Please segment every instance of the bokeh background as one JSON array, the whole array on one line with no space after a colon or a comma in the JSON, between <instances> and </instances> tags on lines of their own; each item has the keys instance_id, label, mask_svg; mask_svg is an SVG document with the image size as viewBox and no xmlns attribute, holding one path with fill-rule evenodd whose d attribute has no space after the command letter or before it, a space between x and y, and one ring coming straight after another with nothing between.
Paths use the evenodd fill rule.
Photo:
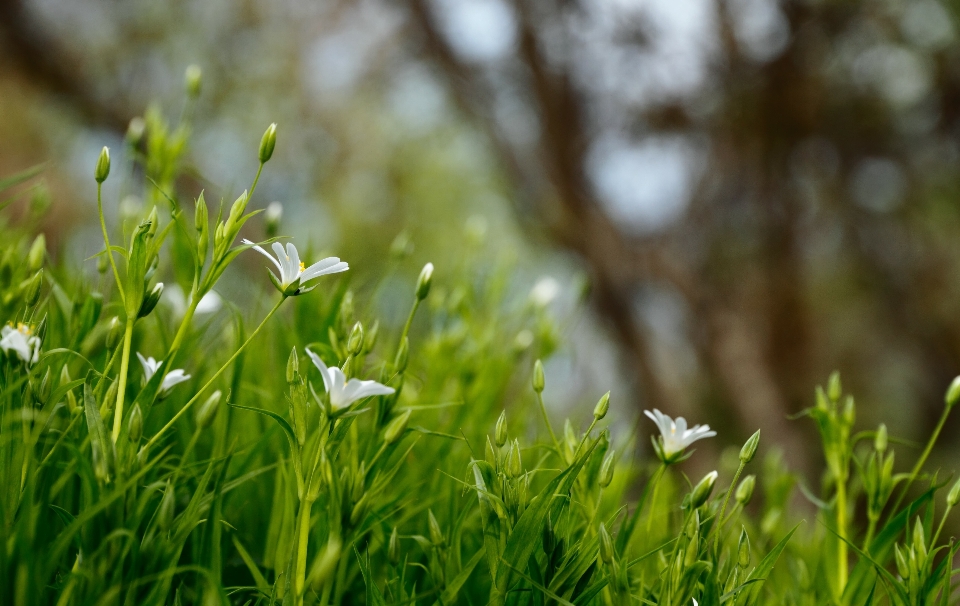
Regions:
<instances>
[{"instance_id":1,"label":"bokeh background","mask_svg":"<svg viewBox=\"0 0 960 606\"><path fill-rule=\"evenodd\" d=\"M813 403L813 387L836 368L858 400L859 426L869 428L884 420L903 439L924 441L943 408L943 391L960 368L960 4L935 0L275 0L0 0L0 176L45 162L44 181L53 208L42 227L53 254L88 272L98 245L92 168L101 145L109 145L121 164L128 123L152 103L173 122L184 109L183 74L189 63L203 68L203 92L191 111L192 135L183 190L232 197L247 187L256 168L256 146L267 123L278 122L278 147L253 204L284 203L283 232L344 257L360 272L375 272L406 237L413 252L395 288L406 288L423 262L435 261L440 277L473 251L465 241L485 237L497 263L511 264L515 291L531 290L555 310L564 344L547 366L548 399L555 408L587 407L608 388L627 428L645 407L715 425L722 433L706 450L739 442L757 427L802 471L819 463L812 422L787 419ZM144 204L113 178L106 192L111 220ZM960 419L953 418L933 462L950 463L960 457ZM379 312L400 323L405 310L391 308L388 282Z\"/></svg>"}]
</instances>

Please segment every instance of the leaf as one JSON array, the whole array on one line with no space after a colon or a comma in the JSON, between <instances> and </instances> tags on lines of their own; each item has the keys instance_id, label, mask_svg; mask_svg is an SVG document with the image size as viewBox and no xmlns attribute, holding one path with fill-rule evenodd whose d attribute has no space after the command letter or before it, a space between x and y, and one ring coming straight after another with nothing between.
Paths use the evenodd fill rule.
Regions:
<instances>
[{"instance_id":1,"label":"leaf","mask_svg":"<svg viewBox=\"0 0 960 606\"><path fill-rule=\"evenodd\" d=\"M94 470L101 481L109 481L110 472L113 468L113 449L114 445L104 426L93 391L92 383L96 374L91 369L88 373L84 382L84 410L91 442L91 447Z\"/></svg>"},{"instance_id":2,"label":"leaf","mask_svg":"<svg viewBox=\"0 0 960 606\"><path fill-rule=\"evenodd\" d=\"M233 544L244 563L250 572L259 591L264 594L268 594L270 586L256 564L235 534L231 536Z\"/></svg>"},{"instance_id":3,"label":"leaf","mask_svg":"<svg viewBox=\"0 0 960 606\"><path fill-rule=\"evenodd\" d=\"M747 577L746 582L757 581L752 588L744 593L744 603L749 604L753 604L757 603L762 583L769 575L772 571L779 557L786 546L790 539L799 527L800 523L798 523L777 544L760 562L751 572Z\"/></svg>"},{"instance_id":4,"label":"leaf","mask_svg":"<svg viewBox=\"0 0 960 606\"><path fill-rule=\"evenodd\" d=\"M4 178L0 178L0 192L27 181L42 172L44 168L44 164L39 164Z\"/></svg>"},{"instance_id":5,"label":"leaf","mask_svg":"<svg viewBox=\"0 0 960 606\"><path fill-rule=\"evenodd\" d=\"M374 580L370 572L368 561L361 557L359 552L355 546L354 550L357 556L359 562L359 566L366 586L366 606L386 606L386 602L382 594L376 585Z\"/></svg>"},{"instance_id":6,"label":"leaf","mask_svg":"<svg viewBox=\"0 0 960 606\"><path fill-rule=\"evenodd\" d=\"M458 574L449 582L440 599L443 604L450 604L455 603L458 593L467 580L474 569L483 557L485 552L479 549L474 555L464 566Z\"/></svg>"}]
</instances>

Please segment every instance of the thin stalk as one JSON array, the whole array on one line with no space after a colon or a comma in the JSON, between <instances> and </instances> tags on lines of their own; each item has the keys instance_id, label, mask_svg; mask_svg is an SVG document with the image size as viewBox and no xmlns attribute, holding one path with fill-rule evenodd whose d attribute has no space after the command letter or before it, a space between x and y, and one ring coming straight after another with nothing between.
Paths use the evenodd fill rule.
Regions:
<instances>
[{"instance_id":1,"label":"thin stalk","mask_svg":"<svg viewBox=\"0 0 960 606\"><path fill-rule=\"evenodd\" d=\"M868 514L868 526L862 549L865 552L869 553L869 548L874 536L879 518L879 516L873 516Z\"/></svg>"},{"instance_id":2,"label":"thin stalk","mask_svg":"<svg viewBox=\"0 0 960 606\"><path fill-rule=\"evenodd\" d=\"M120 372L112 435L112 439L114 443L118 440L121 428L123 413L124 400L129 363L131 344L135 318L128 318L126 323Z\"/></svg>"},{"instance_id":3,"label":"thin stalk","mask_svg":"<svg viewBox=\"0 0 960 606\"><path fill-rule=\"evenodd\" d=\"M116 266L106 226L102 205L102 184L98 182L97 189L97 196L98 212L108 258L114 274L121 300L125 304L125 296L124 291L117 267Z\"/></svg>"},{"instance_id":4,"label":"thin stalk","mask_svg":"<svg viewBox=\"0 0 960 606\"><path fill-rule=\"evenodd\" d=\"M944 426L953 406L947 405L944 410L921 456L916 463L901 490L890 514L892 516L896 514L899 507L906 495L909 488L918 475L930 454Z\"/></svg>"},{"instance_id":5,"label":"thin stalk","mask_svg":"<svg viewBox=\"0 0 960 606\"><path fill-rule=\"evenodd\" d=\"M400 337L398 346L398 350L402 346L403 340L407 337L412 325L413 320L416 312L421 302L419 298L415 297L414 303L409 314Z\"/></svg>"},{"instance_id":6,"label":"thin stalk","mask_svg":"<svg viewBox=\"0 0 960 606\"><path fill-rule=\"evenodd\" d=\"M199 400L202 395L219 377L233 362L238 356L255 337L271 317L275 314L287 297L283 296L263 319L260 324L234 353L194 396L143 446L143 450L147 450L151 446L194 404Z\"/></svg>"},{"instance_id":7,"label":"thin stalk","mask_svg":"<svg viewBox=\"0 0 960 606\"><path fill-rule=\"evenodd\" d=\"M264 164L260 163L254 180L247 198L248 201L252 198L257 186Z\"/></svg>"},{"instance_id":8,"label":"thin stalk","mask_svg":"<svg viewBox=\"0 0 960 606\"><path fill-rule=\"evenodd\" d=\"M560 445L550 423L542 396L542 392L537 392L537 397L542 416L558 454L560 454ZM596 418L594 420L577 449L577 454L579 454L580 449L592 430L596 423Z\"/></svg>"},{"instance_id":9,"label":"thin stalk","mask_svg":"<svg viewBox=\"0 0 960 606\"><path fill-rule=\"evenodd\" d=\"M936 544L945 524L947 518L951 512L952 506L948 504L941 519L939 526L930 543L931 550L936 548Z\"/></svg>"},{"instance_id":10,"label":"thin stalk","mask_svg":"<svg viewBox=\"0 0 960 606\"><path fill-rule=\"evenodd\" d=\"M848 580L848 549L846 540L847 536L847 503L846 478L838 479L836 500L838 544L838 596L842 596L843 592Z\"/></svg>"},{"instance_id":11,"label":"thin stalk","mask_svg":"<svg viewBox=\"0 0 960 606\"><path fill-rule=\"evenodd\" d=\"M714 550L719 559L719 545L721 533L721 528L723 521L723 517L731 495L738 482L747 462L741 460L732 482L731 483L726 492L719 514L716 519L716 525L715 523L716 532Z\"/></svg>"},{"instance_id":12,"label":"thin stalk","mask_svg":"<svg viewBox=\"0 0 960 606\"><path fill-rule=\"evenodd\" d=\"M653 507L655 507L658 494L659 486L660 481L667 467L663 462L658 468L653 479L651 480L653 483L653 490L651 496L651 508L647 520L647 533L649 534L652 530ZM639 506L638 507L642 506L642 502Z\"/></svg>"},{"instance_id":13,"label":"thin stalk","mask_svg":"<svg viewBox=\"0 0 960 606\"><path fill-rule=\"evenodd\" d=\"M294 573L294 606L303 606L303 596L305 584L307 551L309 538L310 522L310 512L314 502L308 499L303 499L300 503L300 510L298 514L298 542Z\"/></svg>"}]
</instances>

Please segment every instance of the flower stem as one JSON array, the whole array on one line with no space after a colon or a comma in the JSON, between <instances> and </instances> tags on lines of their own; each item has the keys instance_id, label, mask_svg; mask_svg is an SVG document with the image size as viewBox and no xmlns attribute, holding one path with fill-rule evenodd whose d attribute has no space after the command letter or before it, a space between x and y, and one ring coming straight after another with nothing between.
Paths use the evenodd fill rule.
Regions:
<instances>
[{"instance_id":1,"label":"flower stem","mask_svg":"<svg viewBox=\"0 0 960 606\"><path fill-rule=\"evenodd\" d=\"M264 164L260 163L254 180L247 198L249 200L252 198L257 186Z\"/></svg>"},{"instance_id":2,"label":"flower stem","mask_svg":"<svg viewBox=\"0 0 960 606\"><path fill-rule=\"evenodd\" d=\"M309 538L310 522L310 513L314 502L308 499L303 499L300 503L300 507L297 526L298 528L298 542L294 573L294 606L303 606L303 596L305 585L307 551Z\"/></svg>"},{"instance_id":3,"label":"flower stem","mask_svg":"<svg viewBox=\"0 0 960 606\"><path fill-rule=\"evenodd\" d=\"M714 526L716 532L714 550L719 559L719 544L722 531L723 517L731 495L745 467L746 463L741 460L732 482L727 490L718 516L715 521Z\"/></svg>"},{"instance_id":4,"label":"flower stem","mask_svg":"<svg viewBox=\"0 0 960 606\"><path fill-rule=\"evenodd\" d=\"M415 297L414 303L405 324L399 340L400 345L398 347L402 346L403 340L407 337L412 325L413 320L416 312L420 304L420 299Z\"/></svg>"},{"instance_id":5,"label":"flower stem","mask_svg":"<svg viewBox=\"0 0 960 606\"><path fill-rule=\"evenodd\" d=\"M847 532L847 507L846 478L838 478L836 499L837 519L838 547L838 596L842 596L848 579L848 551L846 539Z\"/></svg>"},{"instance_id":6,"label":"flower stem","mask_svg":"<svg viewBox=\"0 0 960 606\"><path fill-rule=\"evenodd\" d=\"M921 471L935 444L943 428L950 413L952 406L947 405L944 410L921 456L917 461L901 490L890 514L891 516L896 515L898 509L903 500L906 496L909 488Z\"/></svg>"},{"instance_id":7,"label":"flower stem","mask_svg":"<svg viewBox=\"0 0 960 606\"><path fill-rule=\"evenodd\" d=\"M146 450L151 446L194 404L199 400L202 395L220 376L255 337L271 317L275 314L287 297L283 296L265 317L260 324L234 353L207 382L144 446L142 450Z\"/></svg>"},{"instance_id":8,"label":"flower stem","mask_svg":"<svg viewBox=\"0 0 960 606\"><path fill-rule=\"evenodd\" d=\"M98 182L97 189L97 196L98 212L107 254L117 285L121 300L125 304L125 296L123 286L115 263L106 225L102 205L102 184Z\"/></svg>"},{"instance_id":9,"label":"flower stem","mask_svg":"<svg viewBox=\"0 0 960 606\"><path fill-rule=\"evenodd\" d=\"M549 432L555 448L559 456L561 453L559 443L550 423L542 396L542 392L537 391L537 397L544 422ZM594 420L577 449L574 459L579 455L580 450L596 423L596 418Z\"/></svg>"},{"instance_id":10,"label":"flower stem","mask_svg":"<svg viewBox=\"0 0 960 606\"><path fill-rule=\"evenodd\" d=\"M112 437L113 442L116 443L119 437L122 422L124 401L127 377L129 366L130 351L135 318L128 318L126 322L120 371L116 405L115 407Z\"/></svg>"}]
</instances>

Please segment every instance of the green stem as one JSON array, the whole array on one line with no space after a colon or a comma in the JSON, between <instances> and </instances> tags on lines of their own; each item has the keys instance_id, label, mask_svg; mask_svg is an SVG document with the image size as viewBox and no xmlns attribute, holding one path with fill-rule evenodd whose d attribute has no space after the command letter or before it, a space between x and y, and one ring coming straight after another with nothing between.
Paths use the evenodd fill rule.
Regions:
<instances>
[{"instance_id":1,"label":"green stem","mask_svg":"<svg viewBox=\"0 0 960 606\"><path fill-rule=\"evenodd\" d=\"M842 596L843 592L848 580L848 549L846 540L847 536L847 509L846 478L838 479L836 500L838 544L838 596Z\"/></svg>"},{"instance_id":2,"label":"green stem","mask_svg":"<svg viewBox=\"0 0 960 606\"><path fill-rule=\"evenodd\" d=\"M537 397L545 425L549 432L557 452L560 456L560 445L550 423L542 396L542 392L537 391ZM580 448L586 440L596 423L596 418L594 420L581 442L574 457L575 460L578 453L579 455Z\"/></svg>"},{"instance_id":3,"label":"green stem","mask_svg":"<svg viewBox=\"0 0 960 606\"><path fill-rule=\"evenodd\" d=\"M936 544L945 524L947 518L952 508L953 507L948 504L941 519L939 526L930 543L930 549L932 550L936 548Z\"/></svg>"},{"instance_id":4,"label":"green stem","mask_svg":"<svg viewBox=\"0 0 960 606\"><path fill-rule=\"evenodd\" d=\"M649 535L652 530L652 515L655 507L658 494L659 486L660 481L667 467L666 463L662 463L658 468L653 480L653 488L650 501L650 509L647 520L647 534ZM638 507L642 507L641 503Z\"/></svg>"},{"instance_id":5,"label":"green stem","mask_svg":"<svg viewBox=\"0 0 960 606\"><path fill-rule=\"evenodd\" d=\"M918 475L930 454L944 426L953 406L947 405L936 426L921 456L916 463L900 492L890 514L891 516L896 515L898 509L904 498L905 498L909 488Z\"/></svg>"},{"instance_id":6,"label":"green stem","mask_svg":"<svg viewBox=\"0 0 960 606\"><path fill-rule=\"evenodd\" d=\"M874 536L879 518L879 514L875 516L868 513L868 527L862 550L867 553L869 553L869 548Z\"/></svg>"},{"instance_id":7,"label":"green stem","mask_svg":"<svg viewBox=\"0 0 960 606\"><path fill-rule=\"evenodd\" d=\"M294 606L303 606L303 596L305 584L307 551L309 538L310 522L310 512L312 508L313 502L307 499L300 501L300 509L298 517L298 538L297 553L294 572Z\"/></svg>"},{"instance_id":8,"label":"green stem","mask_svg":"<svg viewBox=\"0 0 960 606\"><path fill-rule=\"evenodd\" d=\"M132 336L135 320L134 318L128 318L126 324L120 370L116 405L114 415L114 419L112 437L113 442L116 443L119 437L123 413L124 400L129 363Z\"/></svg>"},{"instance_id":9,"label":"green stem","mask_svg":"<svg viewBox=\"0 0 960 606\"><path fill-rule=\"evenodd\" d=\"M98 182L97 191L97 200L99 217L105 244L106 248L106 252L116 281L121 300L125 304L125 298L124 291L117 267L116 266L106 226L102 205L102 184Z\"/></svg>"},{"instance_id":10,"label":"green stem","mask_svg":"<svg viewBox=\"0 0 960 606\"><path fill-rule=\"evenodd\" d=\"M719 545L721 534L721 528L725 511L732 493L745 467L746 463L742 460L741 460L732 482L727 490L718 516L714 525L716 532L714 550L719 559Z\"/></svg>"},{"instance_id":11,"label":"green stem","mask_svg":"<svg viewBox=\"0 0 960 606\"><path fill-rule=\"evenodd\" d=\"M399 341L398 350L402 346L403 340L407 337L412 325L413 320L416 312L420 304L420 299L415 297L415 300L407 319L400 337Z\"/></svg>"},{"instance_id":12,"label":"green stem","mask_svg":"<svg viewBox=\"0 0 960 606\"><path fill-rule=\"evenodd\" d=\"M248 201L252 198L257 186L264 164L260 163L258 168L257 173L253 182L249 193L247 197Z\"/></svg>"},{"instance_id":13,"label":"green stem","mask_svg":"<svg viewBox=\"0 0 960 606\"><path fill-rule=\"evenodd\" d=\"M234 353L194 396L144 445L143 450L147 450L151 446L194 404L199 400L202 395L219 377L233 362L238 356L255 337L271 317L275 314L287 297L283 296L278 302L264 318L260 324Z\"/></svg>"}]
</instances>

